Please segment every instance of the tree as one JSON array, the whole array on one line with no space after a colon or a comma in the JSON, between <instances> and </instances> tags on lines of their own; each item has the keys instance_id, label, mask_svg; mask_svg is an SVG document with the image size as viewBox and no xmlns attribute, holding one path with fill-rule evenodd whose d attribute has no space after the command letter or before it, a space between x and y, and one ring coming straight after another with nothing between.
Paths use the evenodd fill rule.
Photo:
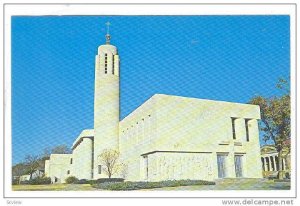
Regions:
<instances>
[{"instance_id":1,"label":"tree","mask_svg":"<svg viewBox=\"0 0 300 206\"><path fill-rule=\"evenodd\" d=\"M119 162L120 153L118 151L114 150L104 150L99 156L100 164L103 165L103 170L106 175L108 175L109 178L111 178L111 176L117 173L121 170L122 166Z\"/></svg>"},{"instance_id":2,"label":"tree","mask_svg":"<svg viewBox=\"0 0 300 206\"><path fill-rule=\"evenodd\" d=\"M13 176L17 177L18 183L20 183L20 176L25 175L27 171L27 168L25 164L21 163L17 164L12 167L12 176L15 177Z\"/></svg>"},{"instance_id":3,"label":"tree","mask_svg":"<svg viewBox=\"0 0 300 206\"><path fill-rule=\"evenodd\" d=\"M45 147L41 156L42 156L43 159L49 159L51 154L69 154L73 152L71 150L67 145L63 144L62 145L58 145L53 147Z\"/></svg>"},{"instance_id":4,"label":"tree","mask_svg":"<svg viewBox=\"0 0 300 206\"><path fill-rule=\"evenodd\" d=\"M37 156L31 155L27 155L22 162L19 163L13 166L12 167L12 172L13 176L19 176L27 174L30 174L30 179L32 178L32 174L38 169L44 169L45 167L45 160L49 160L50 158L51 153L54 154L69 154L72 152L68 146L66 145L56 145L58 146L44 148L44 149L41 155Z\"/></svg>"},{"instance_id":5,"label":"tree","mask_svg":"<svg viewBox=\"0 0 300 206\"><path fill-rule=\"evenodd\" d=\"M62 144L64 145L59 145L52 148L51 151L52 154L70 154L71 152L70 148L66 145Z\"/></svg>"},{"instance_id":6,"label":"tree","mask_svg":"<svg viewBox=\"0 0 300 206\"><path fill-rule=\"evenodd\" d=\"M51 154L52 149L49 147L47 147L43 149L43 151L42 155L41 155L43 159L49 159Z\"/></svg>"},{"instance_id":7,"label":"tree","mask_svg":"<svg viewBox=\"0 0 300 206\"><path fill-rule=\"evenodd\" d=\"M263 130L263 139L265 142L269 140L273 142L278 153L279 169L279 176L278 174L279 179L283 179L282 162L282 153L283 149L286 145L286 142L290 140L290 134L291 130L290 125L290 108L291 110L290 101L290 97L289 86L287 81L283 79L279 79L277 86L277 88L281 89L284 93L281 97L276 97L276 96L268 98L260 96L256 96L250 100L250 104L260 105L261 115L261 120L259 124L261 132Z\"/></svg>"},{"instance_id":8,"label":"tree","mask_svg":"<svg viewBox=\"0 0 300 206\"><path fill-rule=\"evenodd\" d=\"M30 179L32 179L32 176L35 171L40 167L40 160L38 156L28 155L27 155L24 162L27 168L27 173L31 174L30 175Z\"/></svg>"},{"instance_id":9,"label":"tree","mask_svg":"<svg viewBox=\"0 0 300 206\"><path fill-rule=\"evenodd\" d=\"M26 165L23 164L23 163L19 163L13 166L12 167L12 176L20 176L26 174Z\"/></svg>"}]
</instances>

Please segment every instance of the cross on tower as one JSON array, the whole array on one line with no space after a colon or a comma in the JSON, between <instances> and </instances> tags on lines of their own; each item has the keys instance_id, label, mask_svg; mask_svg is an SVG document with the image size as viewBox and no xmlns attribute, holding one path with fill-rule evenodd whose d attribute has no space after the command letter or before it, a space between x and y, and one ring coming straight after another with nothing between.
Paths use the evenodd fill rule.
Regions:
<instances>
[{"instance_id":1,"label":"cross on tower","mask_svg":"<svg viewBox=\"0 0 300 206\"><path fill-rule=\"evenodd\" d=\"M107 29L106 40L106 44L110 44L110 41L111 37L109 33L109 26L111 25L110 22L108 22L106 23Z\"/></svg>"},{"instance_id":2,"label":"cross on tower","mask_svg":"<svg viewBox=\"0 0 300 206\"><path fill-rule=\"evenodd\" d=\"M107 29L107 34L109 34L109 26L112 24L109 22L106 23Z\"/></svg>"}]
</instances>

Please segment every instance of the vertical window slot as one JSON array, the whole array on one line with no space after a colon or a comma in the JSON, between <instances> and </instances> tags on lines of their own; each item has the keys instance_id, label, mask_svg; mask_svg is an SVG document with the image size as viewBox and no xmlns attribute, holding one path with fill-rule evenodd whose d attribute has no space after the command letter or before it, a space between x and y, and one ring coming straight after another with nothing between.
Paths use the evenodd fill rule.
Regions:
<instances>
[{"instance_id":1,"label":"vertical window slot","mask_svg":"<svg viewBox=\"0 0 300 206\"><path fill-rule=\"evenodd\" d=\"M235 122L236 118L231 118L232 128L232 132L233 138L235 141L236 137L236 133Z\"/></svg>"}]
</instances>

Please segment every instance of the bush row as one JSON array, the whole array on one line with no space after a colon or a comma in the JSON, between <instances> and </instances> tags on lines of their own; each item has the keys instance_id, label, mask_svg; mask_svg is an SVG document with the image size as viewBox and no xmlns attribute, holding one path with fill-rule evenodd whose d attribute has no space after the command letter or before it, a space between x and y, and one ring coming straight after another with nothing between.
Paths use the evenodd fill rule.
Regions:
<instances>
[{"instance_id":1,"label":"bush row","mask_svg":"<svg viewBox=\"0 0 300 206\"><path fill-rule=\"evenodd\" d=\"M92 180L91 179L90 184L96 184L107 183L111 183L124 182L124 179L122 178L101 178L96 180Z\"/></svg>"},{"instance_id":2,"label":"bush row","mask_svg":"<svg viewBox=\"0 0 300 206\"><path fill-rule=\"evenodd\" d=\"M37 177L37 178L29 180L21 181L20 184L36 185L38 185L51 184L51 178L49 177Z\"/></svg>"},{"instance_id":3,"label":"bush row","mask_svg":"<svg viewBox=\"0 0 300 206\"><path fill-rule=\"evenodd\" d=\"M92 186L99 189L110 190L130 190L149 189L155 188L170 187L184 186L197 185L215 185L215 182L199 180L167 180L169 181L153 182L126 182L118 183L106 182L98 184L92 184Z\"/></svg>"},{"instance_id":4,"label":"bush row","mask_svg":"<svg viewBox=\"0 0 300 206\"><path fill-rule=\"evenodd\" d=\"M69 176L71 177L66 178L66 180L65 180L67 184L98 184L108 182L114 182L112 183L119 182L124 182L124 179L122 178L102 178L95 180L80 179L80 180L74 176Z\"/></svg>"},{"instance_id":5,"label":"bush row","mask_svg":"<svg viewBox=\"0 0 300 206\"><path fill-rule=\"evenodd\" d=\"M13 179L12 181L12 185L18 185L19 183L19 179Z\"/></svg>"}]
</instances>

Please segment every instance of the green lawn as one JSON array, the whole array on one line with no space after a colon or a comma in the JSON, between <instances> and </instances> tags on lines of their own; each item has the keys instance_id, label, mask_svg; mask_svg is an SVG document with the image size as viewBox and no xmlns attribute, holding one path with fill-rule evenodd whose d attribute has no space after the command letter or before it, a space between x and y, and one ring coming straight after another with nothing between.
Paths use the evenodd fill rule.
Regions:
<instances>
[{"instance_id":1,"label":"green lawn","mask_svg":"<svg viewBox=\"0 0 300 206\"><path fill-rule=\"evenodd\" d=\"M187 186L169 187L150 189L143 189L149 191L187 191L210 190L290 190L290 182L275 182L271 180L255 179L225 179L223 180L217 180L215 185L199 185ZM14 191L89 191L96 190L100 191L100 189L94 188L88 184L53 184L49 185L13 185L12 187Z\"/></svg>"},{"instance_id":2,"label":"green lawn","mask_svg":"<svg viewBox=\"0 0 300 206\"><path fill-rule=\"evenodd\" d=\"M48 185L13 185L12 188L13 191L84 191L97 190L94 188L90 186L92 185L89 184L52 184Z\"/></svg>"}]
</instances>

